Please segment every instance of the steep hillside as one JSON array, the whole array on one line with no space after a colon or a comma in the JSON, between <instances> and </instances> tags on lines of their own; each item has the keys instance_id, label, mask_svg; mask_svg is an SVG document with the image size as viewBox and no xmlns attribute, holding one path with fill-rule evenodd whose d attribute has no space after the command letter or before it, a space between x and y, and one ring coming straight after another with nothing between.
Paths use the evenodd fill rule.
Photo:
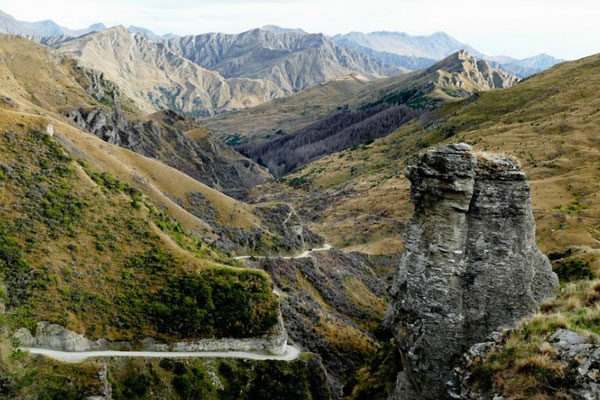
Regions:
<instances>
[{"instance_id":1,"label":"steep hillside","mask_svg":"<svg viewBox=\"0 0 600 400\"><path fill-rule=\"evenodd\" d=\"M281 400L331 399L321 364L316 356L307 353L293 362L269 361L256 361L229 359L137 359L101 358L77 364L68 364L38 357L28 357L22 352L12 351L9 343L2 341L0 349L0 374L2 385L2 395L9 399L94 399L98 398L120 400L157 398L163 400L201 399L206 400L221 400L225 399L248 400L262 399Z\"/></svg>"},{"instance_id":2,"label":"steep hillside","mask_svg":"<svg viewBox=\"0 0 600 400\"><path fill-rule=\"evenodd\" d=\"M38 321L50 321L84 334L92 339L105 338L109 340L140 340L148 336L164 340L207 336L253 335L252 331L223 331L223 327L236 325L234 320L221 326L198 320L196 326L184 324L180 330L168 328L164 320L167 314L155 309L154 301L165 302L168 289L176 296L186 280L198 285L204 285L216 275L230 280L224 287L249 279L243 270L223 269L219 265L235 263L183 229L178 223L167 216L137 190L120 182L110 174L96 170L84 161L71 158L57 141L46 133L43 119L2 112L2 204L2 274L5 287L8 324L14 329L24 326L30 328ZM275 323L274 298L264 302L260 299L255 305L260 308L257 329L263 332ZM268 280L257 275L259 290L268 295L271 290ZM142 294L136 285L144 280L147 287L156 289ZM198 299L198 307L209 307L206 299ZM209 313L218 313L217 309L206 308ZM215 321L222 318L214 314Z\"/></svg>"},{"instance_id":3,"label":"steep hillside","mask_svg":"<svg viewBox=\"0 0 600 400\"><path fill-rule=\"evenodd\" d=\"M402 104L419 109L428 108L445 101L455 101L478 91L507 87L513 85L517 80L514 76L492 68L484 61L478 61L464 51L460 51L426 69L405 74L396 77L369 82L356 75L350 76L295 94L284 99L278 99L264 105L203 120L203 124L219 137L224 138L230 145L254 140L254 138L268 139L303 128L312 123L335 112L353 111L384 103L391 104Z\"/></svg>"},{"instance_id":4,"label":"steep hillside","mask_svg":"<svg viewBox=\"0 0 600 400\"><path fill-rule=\"evenodd\" d=\"M241 197L251 187L268 182L272 178L266 170L223 144L206 131L196 122L171 111L155 113L142 120L133 120L116 107L111 110L101 108L67 110L63 114L75 122L78 126L108 142L159 160L201 182L230 196ZM185 135L188 130L189 136Z\"/></svg>"},{"instance_id":5,"label":"steep hillside","mask_svg":"<svg viewBox=\"0 0 600 400\"><path fill-rule=\"evenodd\" d=\"M382 347L375 335L388 303L388 298L385 288L399 261L399 256L373 257L332 250L328 252L315 253L310 257L289 260L272 258L250 261L250 265L260 268L268 273L277 287L281 289L280 303L290 339L307 351L319 354L327 373L332 392L336 398L343 394L348 395L351 391L358 372L378 350Z\"/></svg>"},{"instance_id":6,"label":"steep hillside","mask_svg":"<svg viewBox=\"0 0 600 400\"><path fill-rule=\"evenodd\" d=\"M598 204L594 162L599 149L594 136L600 122L600 100L597 95L600 73L600 56L593 56L579 61L564 63L506 90L482 92L466 100L447 104L392 134L369 145L330 156L314 163L289 178L288 182L303 186L302 196L310 195L302 210L311 215L320 210L314 227L337 246L373 252L397 251L402 247L398 238L410 210L406 180L402 175L407 162L419 149L435 144L462 141L472 144L476 149L503 153L520 158L531 183L533 205L537 222L537 241L543 251L557 251L569 247L588 247L595 249L600 245L596 228Z\"/></svg>"},{"instance_id":7,"label":"steep hillside","mask_svg":"<svg viewBox=\"0 0 600 400\"><path fill-rule=\"evenodd\" d=\"M233 145L247 141L246 137L270 138L278 134L291 132L326 116L355 97L357 93L367 92L369 80L361 75L353 74L335 79L325 84L299 92L283 98L276 99L261 105L243 110L234 111L203 119L201 123L218 137L224 139L228 144Z\"/></svg>"},{"instance_id":8,"label":"steep hillside","mask_svg":"<svg viewBox=\"0 0 600 400\"><path fill-rule=\"evenodd\" d=\"M279 177L324 156L362 144L371 142L377 138L383 137L394 131L403 124L418 116L419 112L403 105L395 105L383 103L352 112L343 111L324 118L315 123L297 131L268 141L247 144L235 147L243 154L266 166L272 174Z\"/></svg>"},{"instance_id":9,"label":"steep hillside","mask_svg":"<svg viewBox=\"0 0 600 400\"><path fill-rule=\"evenodd\" d=\"M291 32L277 34L269 30L256 29L238 34L229 34L215 33L171 39L167 42L170 50L208 69L217 71L226 78L249 78L265 80L272 82L287 95L353 72L364 74L373 77L389 76L399 74L402 70L382 64L352 50L345 49L332 43L321 34L310 34Z\"/></svg>"}]
</instances>

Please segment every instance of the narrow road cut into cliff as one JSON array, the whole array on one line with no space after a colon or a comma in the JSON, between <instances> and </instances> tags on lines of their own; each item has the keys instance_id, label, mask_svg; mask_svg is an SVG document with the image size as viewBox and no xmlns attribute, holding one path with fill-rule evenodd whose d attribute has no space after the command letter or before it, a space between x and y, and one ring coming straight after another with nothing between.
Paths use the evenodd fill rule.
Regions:
<instances>
[{"instance_id":1,"label":"narrow road cut into cliff","mask_svg":"<svg viewBox=\"0 0 600 400\"><path fill-rule=\"evenodd\" d=\"M269 360L292 361L298 358L300 350L294 346L287 345L284 353L279 355L274 355L251 352L234 351L204 352L172 352L150 351L95 351L75 352L36 348L20 348L20 350L35 354L43 355L59 361L75 363L81 362L89 358L115 357L140 358L229 358L259 360Z\"/></svg>"},{"instance_id":2,"label":"narrow road cut into cliff","mask_svg":"<svg viewBox=\"0 0 600 400\"><path fill-rule=\"evenodd\" d=\"M268 360L291 361L297 359L301 352L297 347L287 344L284 353L276 355L255 352L235 351L199 351L195 352L175 351L127 351L109 350L87 351L65 351L41 348L29 347L20 347L19 349L33 354L42 355L59 361L75 363L81 362L89 358L117 357L136 358L226 358L258 360ZM313 253L327 251L333 247L327 243L324 243L323 247L306 250L299 254L291 256L286 256L281 258L288 259L297 259L309 257ZM269 258L266 256L248 256L237 256L235 259L240 260L255 258Z\"/></svg>"},{"instance_id":3,"label":"narrow road cut into cliff","mask_svg":"<svg viewBox=\"0 0 600 400\"><path fill-rule=\"evenodd\" d=\"M297 259L309 257L311 253L318 252L329 251L333 247L329 244L325 242L324 247L320 248L314 248L293 256L284 256L280 258L287 259ZM257 259L276 258L279 256L259 256L246 255L242 256L238 256L233 259L240 260L249 259L253 258Z\"/></svg>"}]
</instances>

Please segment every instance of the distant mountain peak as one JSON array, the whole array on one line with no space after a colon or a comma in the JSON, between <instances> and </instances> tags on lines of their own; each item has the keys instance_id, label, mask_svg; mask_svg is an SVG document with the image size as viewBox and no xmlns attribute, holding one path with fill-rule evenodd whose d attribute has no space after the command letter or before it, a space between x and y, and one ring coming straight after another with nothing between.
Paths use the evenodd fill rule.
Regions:
<instances>
[{"instance_id":1,"label":"distant mountain peak","mask_svg":"<svg viewBox=\"0 0 600 400\"><path fill-rule=\"evenodd\" d=\"M19 35L34 39L43 42L43 39L49 37L75 37L83 35L90 32L105 29L104 24L94 24L87 28L76 30L63 27L51 20L45 20L34 22L19 21L10 15L0 10L0 33Z\"/></svg>"},{"instance_id":2,"label":"distant mountain peak","mask_svg":"<svg viewBox=\"0 0 600 400\"><path fill-rule=\"evenodd\" d=\"M88 29L93 30L102 30L106 29L106 26L102 23L96 23L89 26Z\"/></svg>"},{"instance_id":3,"label":"distant mountain peak","mask_svg":"<svg viewBox=\"0 0 600 400\"><path fill-rule=\"evenodd\" d=\"M485 60L479 60L464 49L460 49L454 53L425 70L425 74L438 73L438 85L442 87L447 86L451 86L472 91L511 87L520 80L513 75L500 69L494 68Z\"/></svg>"},{"instance_id":4,"label":"distant mountain peak","mask_svg":"<svg viewBox=\"0 0 600 400\"><path fill-rule=\"evenodd\" d=\"M557 59L544 53L531 57L519 60L508 56L489 56L482 53L465 43L461 42L441 30L428 35L420 36L412 36L404 32L377 31L372 33L351 32L344 35L336 35L331 38L334 42L344 47L358 51L388 65L400 66L410 69L418 69L432 65L435 60L440 60L462 49L466 51L475 58L487 60L492 68L499 68L523 78L546 69L564 60Z\"/></svg>"},{"instance_id":5,"label":"distant mountain peak","mask_svg":"<svg viewBox=\"0 0 600 400\"><path fill-rule=\"evenodd\" d=\"M308 32L307 32L302 29L298 28L285 28L280 26L274 25L266 25L262 27L259 29L271 31L276 34L296 33L299 34L308 34Z\"/></svg>"}]
</instances>

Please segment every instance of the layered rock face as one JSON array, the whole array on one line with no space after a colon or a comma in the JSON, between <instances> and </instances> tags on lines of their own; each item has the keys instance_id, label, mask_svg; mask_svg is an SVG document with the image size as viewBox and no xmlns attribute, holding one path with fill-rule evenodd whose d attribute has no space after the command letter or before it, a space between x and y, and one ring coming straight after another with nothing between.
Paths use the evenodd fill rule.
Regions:
<instances>
[{"instance_id":1,"label":"layered rock face","mask_svg":"<svg viewBox=\"0 0 600 400\"><path fill-rule=\"evenodd\" d=\"M394 398L442 399L447 397L447 387L452 378L452 369L471 345L484 339L493 331L514 326L520 319L535 312L542 301L554 296L558 281L547 258L535 245L535 225L530 202L530 189L525 175L514 159L497 156L476 155L467 144L456 144L428 151L415 166L408 167L407 176L411 182L411 199L416 210L407 227L405 237L405 250L392 287L392 303L388 316L403 357L404 370L399 376Z\"/></svg>"},{"instance_id":2,"label":"layered rock face","mask_svg":"<svg viewBox=\"0 0 600 400\"><path fill-rule=\"evenodd\" d=\"M207 185L233 197L243 197L249 188L268 182L272 179L267 170L221 143L209 134L194 141L184 133L191 123L177 113L170 111L154 114L156 120L138 121L130 121L124 112L117 108L110 110L99 107L92 109L76 109L67 111L63 114L76 123L79 127L109 143L126 148L149 157L155 158Z\"/></svg>"}]
</instances>

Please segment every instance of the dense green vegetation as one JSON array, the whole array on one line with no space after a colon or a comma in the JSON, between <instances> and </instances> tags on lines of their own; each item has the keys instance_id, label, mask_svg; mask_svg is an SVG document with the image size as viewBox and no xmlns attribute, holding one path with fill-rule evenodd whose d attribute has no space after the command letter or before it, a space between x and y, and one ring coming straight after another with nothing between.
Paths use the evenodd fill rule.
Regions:
<instances>
[{"instance_id":1,"label":"dense green vegetation","mask_svg":"<svg viewBox=\"0 0 600 400\"><path fill-rule=\"evenodd\" d=\"M34 330L37 321L44 320L60 324L94 339L103 337L112 340L138 340L148 336L163 340L223 336L245 337L265 333L276 322L278 306L269 278L262 272L224 266L239 264L186 230L181 225L155 206L136 189L105 172L94 171L86 162L76 163L55 140L35 129L24 133L8 132L0 137L0 196L3 206L0 210L0 281L4 286L1 296L8 309L2 319L13 329L23 326Z\"/></svg>"},{"instance_id":2,"label":"dense green vegetation","mask_svg":"<svg viewBox=\"0 0 600 400\"><path fill-rule=\"evenodd\" d=\"M271 286L265 274L260 271L240 270L217 268L211 268L196 274L186 274L169 280L168 286L152 295L148 309L151 319L160 330L175 336L188 337L227 336L239 337L252 336L263 333L276 323L278 303L269 301Z\"/></svg>"}]
</instances>

